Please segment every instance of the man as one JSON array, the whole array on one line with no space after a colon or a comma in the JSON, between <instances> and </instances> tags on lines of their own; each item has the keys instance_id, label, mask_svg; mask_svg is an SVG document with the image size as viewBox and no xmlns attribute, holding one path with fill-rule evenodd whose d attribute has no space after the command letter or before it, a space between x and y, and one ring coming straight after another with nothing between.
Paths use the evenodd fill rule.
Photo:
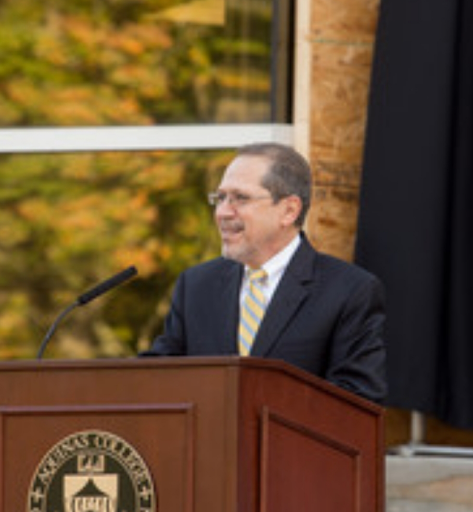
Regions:
<instances>
[{"instance_id":1,"label":"man","mask_svg":"<svg viewBox=\"0 0 473 512\"><path fill-rule=\"evenodd\" d=\"M309 243L302 230L311 197L311 171L305 159L290 147L272 143L248 145L242 148L227 168L216 192L208 196L215 209L215 217L222 241L222 257L186 270L178 279L163 334L155 339L150 350L142 355L213 355L236 354L281 359L373 401L381 402L386 392L385 373L385 349L383 341L384 309L382 287L376 278L362 269L316 251ZM248 277L257 269L265 274L257 279Z\"/></svg>"}]
</instances>

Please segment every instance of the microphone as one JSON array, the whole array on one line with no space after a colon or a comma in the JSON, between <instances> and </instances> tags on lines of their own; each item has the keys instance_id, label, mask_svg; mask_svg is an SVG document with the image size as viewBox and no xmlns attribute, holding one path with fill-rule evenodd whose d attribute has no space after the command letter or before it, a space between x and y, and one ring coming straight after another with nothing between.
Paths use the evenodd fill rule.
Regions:
<instances>
[{"instance_id":1,"label":"microphone","mask_svg":"<svg viewBox=\"0 0 473 512\"><path fill-rule=\"evenodd\" d=\"M137 270L134 266L130 266L130 267L122 271L99 284L94 287L78 297L77 299L78 305L84 305L113 288L119 285L132 277L137 274Z\"/></svg>"},{"instance_id":2,"label":"microphone","mask_svg":"<svg viewBox=\"0 0 473 512\"><path fill-rule=\"evenodd\" d=\"M48 343L60 323L65 316L76 307L85 305L94 299L128 280L137 274L137 269L133 266L131 266L126 269L111 277L92 288L81 295L71 304L64 309L57 317L49 329L41 344L36 357L38 360L42 358L43 354Z\"/></svg>"}]
</instances>

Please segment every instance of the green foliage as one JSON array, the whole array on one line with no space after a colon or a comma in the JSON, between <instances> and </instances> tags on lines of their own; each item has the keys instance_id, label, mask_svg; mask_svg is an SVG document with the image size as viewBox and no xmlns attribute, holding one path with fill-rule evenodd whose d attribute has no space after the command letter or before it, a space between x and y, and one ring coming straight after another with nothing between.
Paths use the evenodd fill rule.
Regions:
<instances>
[{"instance_id":1,"label":"green foliage","mask_svg":"<svg viewBox=\"0 0 473 512\"><path fill-rule=\"evenodd\" d=\"M151 0L52 0L45 4L32 0L6 0L0 6L0 126L144 125L166 123L231 121L266 122L271 119L270 28L271 1L265 9L245 10L239 3L227 8L227 21L224 26L168 23L155 20L160 9L176 2ZM237 100L241 109L229 108Z\"/></svg>"},{"instance_id":2,"label":"green foliage","mask_svg":"<svg viewBox=\"0 0 473 512\"><path fill-rule=\"evenodd\" d=\"M99 357L129 355L146 346L153 334L160 331L174 281L183 268L218 254L219 246L210 209L205 200L207 191L214 188L228 157L227 153L118 153L7 155L0 158L0 358L34 357L43 336L56 315L80 293L130 264L138 266L139 278L71 314L60 327L46 354L51 357ZM145 125L190 122L268 122L271 117L270 36L271 0L266 4L228 1L224 26L171 23L157 20L160 9L176 4L175 0L3 0L0 4L0 127L60 126Z\"/></svg>"},{"instance_id":3,"label":"green foliage","mask_svg":"<svg viewBox=\"0 0 473 512\"><path fill-rule=\"evenodd\" d=\"M218 254L218 241L213 224L212 213L205 200L206 192L213 187L228 156L223 153L155 153L115 153L72 155L36 155L3 157L0 162L0 293L0 354L3 358L32 357L54 316L78 295L113 273L133 264L139 269L139 277L122 288L96 300L72 315L62 326L50 349L52 355L59 357L100 357L132 354L144 347L162 326L163 316L168 306L171 289L178 274L183 268Z\"/></svg>"}]
</instances>

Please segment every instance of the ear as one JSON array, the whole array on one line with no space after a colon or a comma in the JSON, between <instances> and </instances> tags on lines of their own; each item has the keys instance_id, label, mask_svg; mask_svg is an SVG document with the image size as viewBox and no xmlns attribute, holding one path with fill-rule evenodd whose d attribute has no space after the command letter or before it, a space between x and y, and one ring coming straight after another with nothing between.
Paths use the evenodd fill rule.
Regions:
<instances>
[{"instance_id":1,"label":"ear","mask_svg":"<svg viewBox=\"0 0 473 512\"><path fill-rule=\"evenodd\" d=\"M293 225L298 217L302 209L302 201L298 196L292 195L281 200L281 204L283 211L281 218L281 224L285 227Z\"/></svg>"}]
</instances>

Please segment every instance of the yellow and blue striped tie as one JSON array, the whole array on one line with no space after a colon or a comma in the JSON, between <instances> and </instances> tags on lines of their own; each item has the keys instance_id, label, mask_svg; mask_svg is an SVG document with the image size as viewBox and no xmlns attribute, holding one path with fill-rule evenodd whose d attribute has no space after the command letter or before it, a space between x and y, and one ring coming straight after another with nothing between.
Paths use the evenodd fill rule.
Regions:
<instances>
[{"instance_id":1,"label":"yellow and blue striped tie","mask_svg":"<svg viewBox=\"0 0 473 512\"><path fill-rule=\"evenodd\" d=\"M239 353L243 356L248 356L250 351L259 326L264 315L266 305L264 294L262 288L262 282L267 276L266 272L261 269L249 270L249 284L248 291L243 302L240 313L239 338Z\"/></svg>"}]
</instances>

